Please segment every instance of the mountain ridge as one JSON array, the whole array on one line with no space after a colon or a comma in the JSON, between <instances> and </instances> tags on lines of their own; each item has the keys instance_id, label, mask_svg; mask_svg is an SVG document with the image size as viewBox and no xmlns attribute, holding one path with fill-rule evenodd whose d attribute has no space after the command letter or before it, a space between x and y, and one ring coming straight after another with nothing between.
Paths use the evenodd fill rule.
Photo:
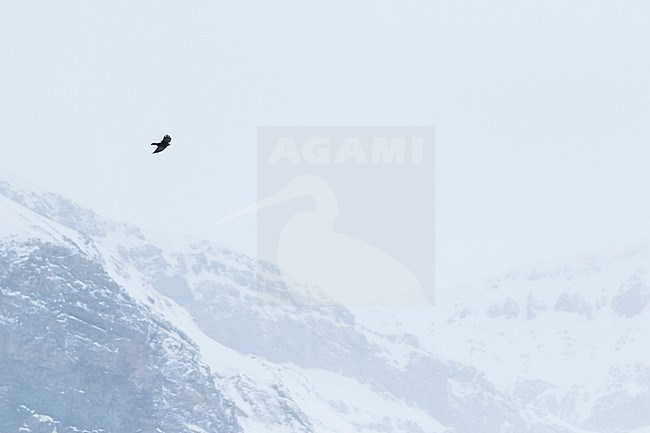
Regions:
<instances>
[{"instance_id":1,"label":"mountain ridge","mask_svg":"<svg viewBox=\"0 0 650 433\"><path fill-rule=\"evenodd\" d=\"M151 322L169 323L179 339L194 343L199 358L207 367L204 380L213 383L227 407L231 407L235 416L225 425L248 432L421 432L494 433L584 432L595 423L540 403L535 388L545 388L523 371L518 384L495 375L488 356L477 357L473 348L481 346L487 356L500 346L494 338L508 329L500 324L513 312L505 305L488 312L495 299L462 299L453 304L422 309L420 319L413 308L398 318L407 325L386 327L386 318L392 317L390 309L375 310L375 314L341 307L309 307L299 303L303 296L323 296L295 285L270 264L258 264L253 259L205 241L150 233L131 225L111 222L55 194L31 191L0 180L0 216L3 220L2 251L17 255L33 239L65 247L102 269L115 285L123 289L138 308L148 312ZM185 431L206 430L205 422L187 419ZM417 326L407 326L410 319L423 321ZM461 330L465 325L475 329L470 335ZM331 387L333 383L356 392ZM523 314L518 303L516 317ZM460 349L449 351L448 343ZM440 330L430 334L431 325Z\"/></svg>"}]
</instances>

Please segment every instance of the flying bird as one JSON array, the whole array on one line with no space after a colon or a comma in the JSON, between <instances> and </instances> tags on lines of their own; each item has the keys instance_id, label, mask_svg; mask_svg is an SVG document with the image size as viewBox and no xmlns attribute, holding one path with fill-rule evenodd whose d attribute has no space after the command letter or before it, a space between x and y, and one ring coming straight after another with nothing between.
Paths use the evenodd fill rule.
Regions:
<instances>
[{"instance_id":1,"label":"flying bird","mask_svg":"<svg viewBox=\"0 0 650 433\"><path fill-rule=\"evenodd\" d=\"M151 145L153 145L157 146L153 153L157 153L161 152L167 148L170 144L171 140L171 138L169 135L165 135L162 140L158 143L151 143Z\"/></svg>"}]
</instances>

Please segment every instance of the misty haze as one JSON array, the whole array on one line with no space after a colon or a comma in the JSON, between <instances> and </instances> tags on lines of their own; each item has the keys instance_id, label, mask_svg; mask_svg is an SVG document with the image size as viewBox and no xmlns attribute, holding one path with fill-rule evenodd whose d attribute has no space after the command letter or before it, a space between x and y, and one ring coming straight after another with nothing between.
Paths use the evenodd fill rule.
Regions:
<instances>
[{"instance_id":1,"label":"misty haze","mask_svg":"<svg viewBox=\"0 0 650 433\"><path fill-rule=\"evenodd\" d=\"M3 139L0 148L0 433L650 433L650 200L650 56L650 5L642 2L462 3L374 1L113 2L11 2L0 6L0 123Z\"/></svg>"}]
</instances>

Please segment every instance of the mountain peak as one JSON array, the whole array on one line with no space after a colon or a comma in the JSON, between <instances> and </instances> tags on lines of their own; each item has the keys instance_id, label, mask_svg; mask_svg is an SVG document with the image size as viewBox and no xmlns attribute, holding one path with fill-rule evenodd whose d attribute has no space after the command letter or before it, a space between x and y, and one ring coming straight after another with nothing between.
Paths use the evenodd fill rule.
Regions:
<instances>
[{"instance_id":1,"label":"mountain peak","mask_svg":"<svg viewBox=\"0 0 650 433\"><path fill-rule=\"evenodd\" d=\"M0 194L10 200L29 209L42 217L55 221L64 226L90 236L105 236L110 229L114 228L116 224L101 218L91 210L83 208L73 201L48 191L15 176L4 173L0 181Z\"/></svg>"}]
</instances>

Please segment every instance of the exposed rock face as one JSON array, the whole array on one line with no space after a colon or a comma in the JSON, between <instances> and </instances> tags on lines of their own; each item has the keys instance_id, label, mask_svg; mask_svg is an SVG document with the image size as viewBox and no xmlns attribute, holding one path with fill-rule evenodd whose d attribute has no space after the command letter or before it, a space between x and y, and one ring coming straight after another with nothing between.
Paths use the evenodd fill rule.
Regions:
<instances>
[{"instance_id":1,"label":"exposed rock face","mask_svg":"<svg viewBox=\"0 0 650 433\"><path fill-rule=\"evenodd\" d=\"M232 406L216 388L210 371L200 362L197 348L185 336L138 305L106 273L99 264L88 260L81 252L59 246L32 241L28 245L2 246L0 253L0 397L1 431L52 433L54 426L59 433L84 431L120 433L143 432L193 432L192 428L200 428L207 432L240 432Z\"/></svg>"},{"instance_id":2,"label":"exposed rock face","mask_svg":"<svg viewBox=\"0 0 650 433\"><path fill-rule=\"evenodd\" d=\"M650 300L650 291L639 275L633 275L622 287L619 294L612 298L612 307L618 315L626 317L632 317L641 314L646 308Z\"/></svg>"}]
</instances>

